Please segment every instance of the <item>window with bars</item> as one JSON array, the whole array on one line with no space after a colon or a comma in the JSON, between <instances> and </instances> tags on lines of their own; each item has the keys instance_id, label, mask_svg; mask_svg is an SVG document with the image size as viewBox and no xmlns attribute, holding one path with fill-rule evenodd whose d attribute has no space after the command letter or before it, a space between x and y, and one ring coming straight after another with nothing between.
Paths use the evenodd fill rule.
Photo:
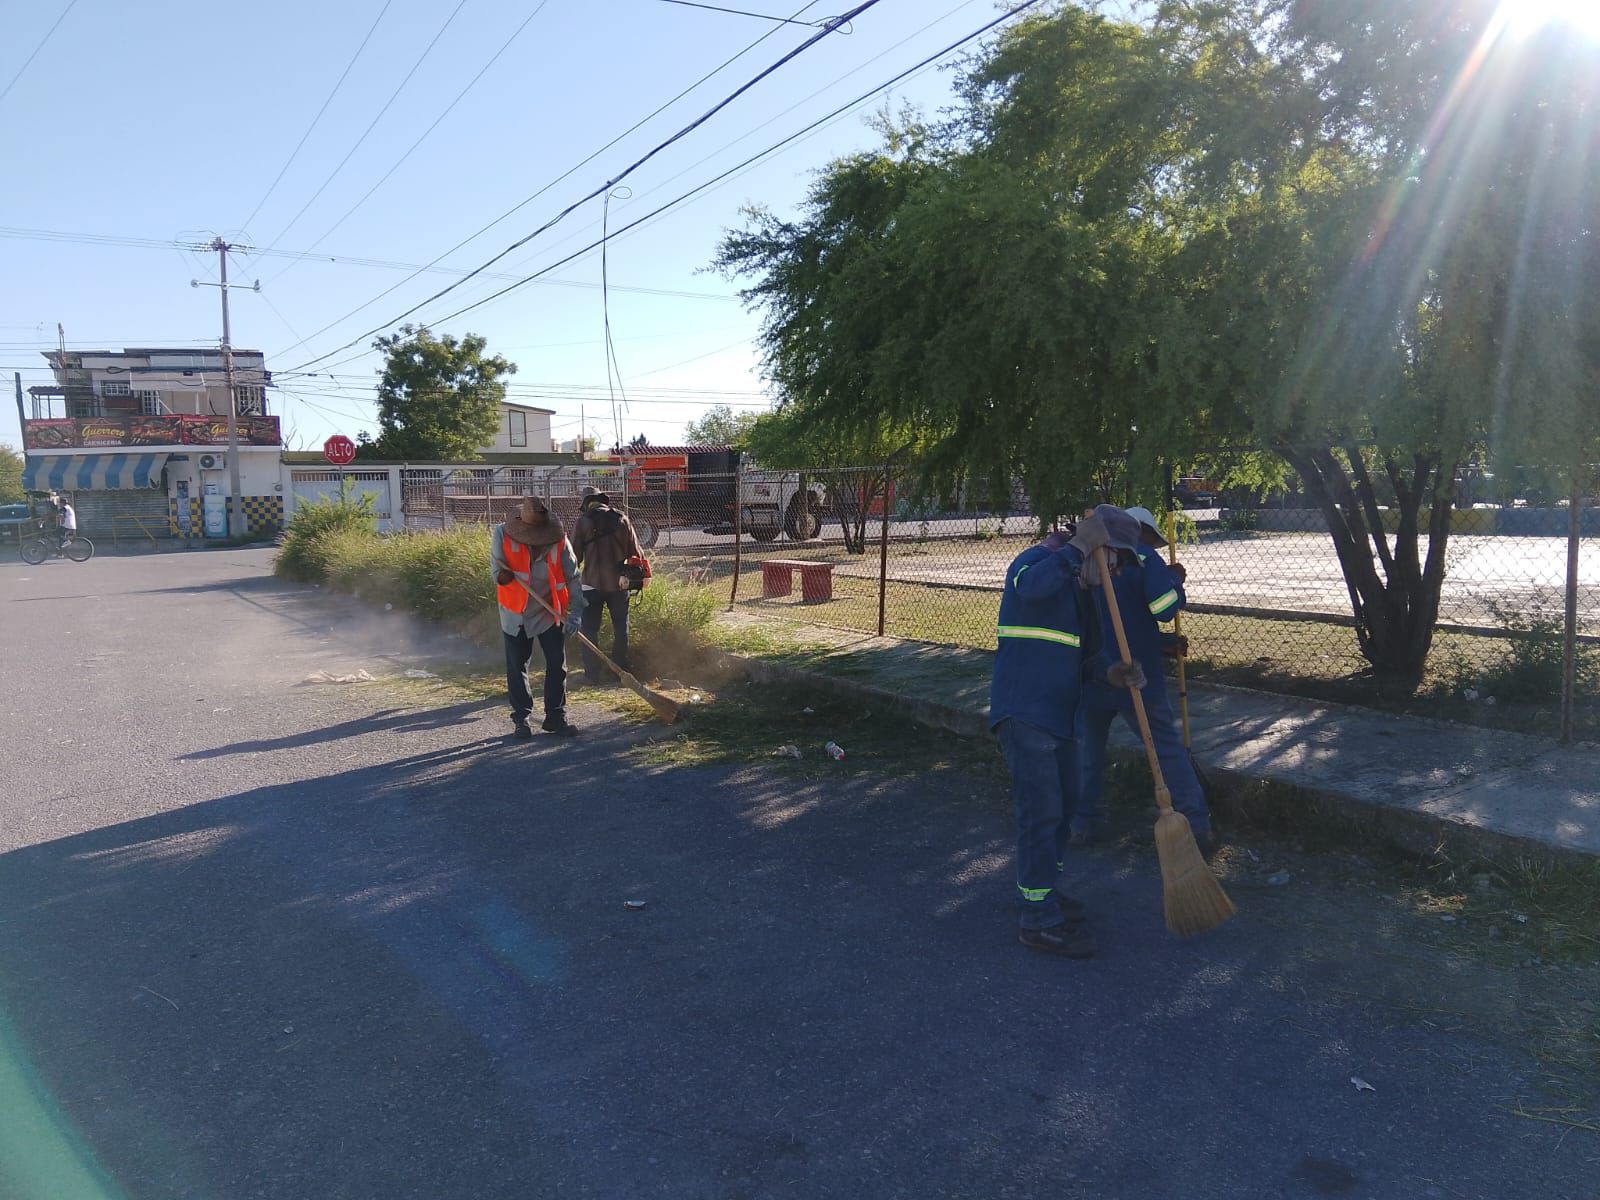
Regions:
<instances>
[{"instance_id":1,"label":"window with bars","mask_svg":"<svg viewBox=\"0 0 1600 1200\"><path fill-rule=\"evenodd\" d=\"M99 383L99 392L102 397L128 397L132 395L131 384L127 381L115 380L106 380Z\"/></svg>"},{"instance_id":2,"label":"window with bars","mask_svg":"<svg viewBox=\"0 0 1600 1200\"><path fill-rule=\"evenodd\" d=\"M261 415L264 411L264 387L257 385L240 385L235 387L236 401L236 411L241 415Z\"/></svg>"},{"instance_id":3,"label":"window with bars","mask_svg":"<svg viewBox=\"0 0 1600 1200\"><path fill-rule=\"evenodd\" d=\"M141 415L151 416L164 414L167 409L158 391L139 391L134 394L139 403Z\"/></svg>"}]
</instances>

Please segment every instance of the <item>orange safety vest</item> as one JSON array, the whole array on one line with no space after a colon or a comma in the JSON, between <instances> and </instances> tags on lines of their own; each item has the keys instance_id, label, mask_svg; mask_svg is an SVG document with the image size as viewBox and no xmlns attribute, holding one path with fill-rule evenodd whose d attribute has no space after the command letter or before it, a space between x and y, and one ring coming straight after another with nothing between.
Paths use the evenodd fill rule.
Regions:
<instances>
[{"instance_id":1,"label":"orange safety vest","mask_svg":"<svg viewBox=\"0 0 1600 1200\"><path fill-rule=\"evenodd\" d=\"M564 620L570 606L570 593L561 559L562 543L558 543L545 555L553 606L560 617ZM497 585L498 604L503 608L520 616L526 611L530 596L527 586L515 577L510 584ZM531 577L532 561L531 548L513 541L508 535L503 535L502 542L503 556L507 566L514 573Z\"/></svg>"}]
</instances>

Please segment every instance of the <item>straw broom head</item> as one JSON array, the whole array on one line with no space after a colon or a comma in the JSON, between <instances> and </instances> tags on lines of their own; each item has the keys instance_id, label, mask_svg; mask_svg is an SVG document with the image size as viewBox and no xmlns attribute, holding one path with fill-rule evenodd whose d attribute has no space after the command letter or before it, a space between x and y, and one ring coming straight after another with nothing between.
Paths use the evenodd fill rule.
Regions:
<instances>
[{"instance_id":1,"label":"straw broom head","mask_svg":"<svg viewBox=\"0 0 1600 1200\"><path fill-rule=\"evenodd\" d=\"M1179 936L1192 936L1211 931L1233 916L1237 911L1201 854L1186 816L1163 804L1155 826L1155 841L1162 875L1165 919L1169 930Z\"/></svg>"}]
</instances>

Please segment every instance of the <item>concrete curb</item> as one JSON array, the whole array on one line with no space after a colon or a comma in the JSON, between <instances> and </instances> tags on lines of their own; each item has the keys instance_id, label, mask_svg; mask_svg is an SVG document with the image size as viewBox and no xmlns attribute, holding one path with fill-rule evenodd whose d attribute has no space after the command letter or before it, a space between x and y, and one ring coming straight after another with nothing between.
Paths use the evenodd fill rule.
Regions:
<instances>
[{"instance_id":1,"label":"concrete curb","mask_svg":"<svg viewBox=\"0 0 1600 1200\"><path fill-rule=\"evenodd\" d=\"M1214 807L1222 822L1289 833L1314 831L1347 842L1383 845L1432 860L1491 863L1505 867L1594 865L1600 853L1489 825L1458 802L1463 787L1452 788L1395 773L1392 792L1438 793L1410 803L1386 803L1373 788L1308 785L1303 771L1245 768L1230 762L1229 743L1216 749L1196 746L1196 757L1215 787ZM985 714L848 678L726 651L724 657L754 681L802 685L835 695L867 698L926 726L971 738L991 738ZM1232 687L1213 689L1191 684L1191 698L1205 697L1216 703L1244 697L1279 706L1286 698ZM1120 723L1109 752L1116 763L1143 762L1143 751ZM1501 764L1509 778L1487 780L1488 786L1508 786L1534 763ZM1478 731L1442 722L1424 722L1459 735ZM1350 716L1370 720L1376 715L1349 708Z\"/></svg>"}]
</instances>

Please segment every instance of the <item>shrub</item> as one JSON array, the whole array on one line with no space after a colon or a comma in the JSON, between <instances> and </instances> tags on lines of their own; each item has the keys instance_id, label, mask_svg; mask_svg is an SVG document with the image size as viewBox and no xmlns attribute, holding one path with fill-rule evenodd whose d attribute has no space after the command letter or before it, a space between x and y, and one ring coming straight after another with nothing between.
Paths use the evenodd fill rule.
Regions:
<instances>
[{"instance_id":1,"label":"shrub","mask_svg":"<svg viewBox=\"0 0 1600 1200\"><path fill-rule=\"evenodd\" d=\"M657 576L633 599L630 609L630 634L638 637L641 642L656 638L675 635L684 640L692 639L711 623L721 599L721 594L705 585L688 583Z\"/></svg>"},{"instance_id":2,"label":"shrub","mask_svg":"<svg viewBox=\"0 0 1600 1200\"><path fill-rule=\"evenodd\" d=\"M303 582L322 582L326 577L328 566L322 544L329 535L342 532L373 534L376 528L371 496L364 494L354 502L345 494L337 498L327 497L298 507L286 527L282 549L274 564L275 573L287 579Z\"/></svg>"},{"instance_id":3,"label":"shrub","mask_svg":"<svg viewBox=\"0 0 1600 1200\"><path fill-rule=\"evenodd\" d=\"M1458 695L1472 691L1480 699L1494 697L1497 702L1549 703L1561 694L1564 669L1564 622L1560 617L1521 613L1492 600L1485 601L1497 624L1508 633L1504 655L1491 664L1472 663L1459 656L1449 669L1450 689ZM1575 669L1578 690L1592 692L1600 682L1600 664L1592 647L1578 646Z\"/></svg>"},{"instance_id":4,"label":"shrub","mask_svg":"<svg viewBox=\"0 0 1600 1200\"><path fill-rule=\"evenodd\" d=\"M1259 516L1257 511L1252 509L1231 509L1224 511L1221 515L1221 524L1224 529L1236 532L1244 532L1255 531L1259 524Z\"/></svg>"}]
</instances>

